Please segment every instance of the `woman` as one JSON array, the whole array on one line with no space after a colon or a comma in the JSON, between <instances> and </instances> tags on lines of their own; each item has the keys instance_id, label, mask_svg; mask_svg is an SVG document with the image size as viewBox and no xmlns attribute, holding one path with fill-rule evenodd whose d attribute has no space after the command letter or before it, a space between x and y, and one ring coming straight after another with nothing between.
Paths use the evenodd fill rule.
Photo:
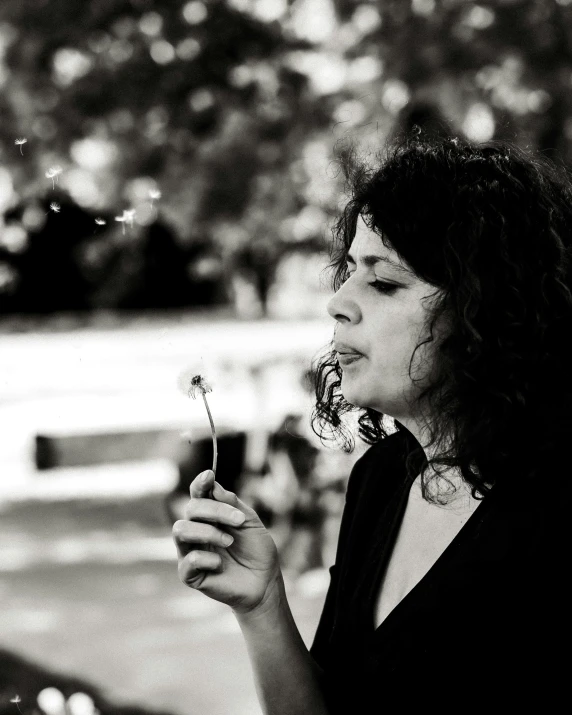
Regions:
<instances>
[{"instance_id":1,"label":"woman","mask_svg":"<svg viewBox=\"0 0 572 715\"><path fill-rule=\"evenodd\" d=\"M335 293L327 309L336 322L333 350L317 365L315 427L322 437L341 438L345 451L352 449L352 435L342 415L357 410L359 436L371 446L356 462L349 479L335 562L321 619L310 651L304 645L288 606L275 547L252 508L216 485L213 500L204 498L214 478L208 471L193 481L186 519L174 524L181 581L232 607L244 634L263 711L271 715L388 712L431 705L452 713L502 706L549 709L567 695L570 595L568 586L570 478L567 450L572 430L568 406L572 391L568 357L572 312L570 244L572 225L572 183L568 173L542 157L527 154L512 143L493 141L478 145L457 138L444 140L411 137L396 140L372 167L349 163L352 196L335 227L333 259ZM387 431L384 418L393 418L394 432ZM235 539L229 547L224 540L228 532Z\"/></svg>"}]
</instances>

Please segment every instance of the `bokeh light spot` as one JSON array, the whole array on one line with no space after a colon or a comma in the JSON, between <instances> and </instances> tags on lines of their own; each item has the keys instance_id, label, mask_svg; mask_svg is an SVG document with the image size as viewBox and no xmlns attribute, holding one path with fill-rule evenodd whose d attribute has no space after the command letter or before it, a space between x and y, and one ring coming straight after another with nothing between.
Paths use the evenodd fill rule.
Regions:
<instances>
[{"instance_id":1,"label":"bokeh light spot","mask_svg":"<svg viewBox=\"0 0 572 715\"><path fill-rule=\"evenodd\" d=\"M387 111L394 115L398 114L409 102L410 98L410 91L406 84L400 80L394 79L385 82L382 97L382 104Z\"/></svg>"},{"instance_id":2,"label":"bokeh light spot","mask_svg":"<svg viewBox=\"0 0 572 715\"><path fill-rule=\"evenodd\" d=\"M334 7L331 0L296 0L291 7L291 17L287 24L289 28L298 38L303 39L316 44L323 42L334 32L338 24Z\"/></svg>"},{"instance_id":3,"label":"bokeh light spot","mask_svg":"<svg viewBox=\"0 0 572 715\"><path fill-rule=\"evenodd\" d=\"M354 26L359 30L360 34L364 34L372 32L381 26L382 20L379 11L374 7L372 5L360 4L353 13L351 21Z\"/></svg>"},{"instance_id":4,"label":"bokeh light spot","mask_svg":"<svg viewBox=\"0 0 572 715\"><path fill-rule=\"evenodd\" d=\"M103 200L101 191L93 175L90 171L80 168L72 168L67 171L62 180L62 184L75 202L85 208L100 208Z\"/></svg>"},{"instance_id":5,"label":"bokeh light spot","mask_svg":"<svg viewBox=\"0 0 572 715\"><path fill-rule=\"evenodd\" d=\"M190 61L199 55L201 50L201 45L195 38L186 38L179 42L176 47L176 54L181 60Z\"/></svg>"},{"instance_id":6,"label":"bokeh light spot","mask_svg":"<svg viewBox=\"0 0 572 715\"><path fill-rule=\"evenodd\" d=\"M139 21L139 28L142 33L149 36L156 36L160 34L163 26L163 19L159 13L153 11L144 14Z\"/></svg>"},{"instance_id":7,"label":"bokeh light spot","mask_svg":"<svg viewBox=\"0 0 572 715\"><path fill-rule=\"evenodd\" d=\"M287 0L254 0L251 6L251 14L263 22L272 22L281 19L285 14L288 8Z\"/></svg>"},{"instance_id":8,"label":"bokeh light spot","mask_svg":"<svg viewBox=\"0 0 572 715\"><path fill-rule=\"evenodd\" d=\"M150 54L153 60L158 64L169 64L175 57L175 50L172 44L165 40L156 40L151 45L150 50Z\"/></svg>"},{"instance_id":9,"label":"bokeh light spot","mask_svg":"<svg viewBox=\"0 0 572 715\"><path fill-rule=\"evenodd\" d=\"M429 16L434 12L435 8L435 0L412 0L411 6L413 13L422 16Z\"/></svg>"},{"instance_id":10,"label":"bokeh light spot","mask_svg":"<svg viewBox=\"0 0 572 715\"><path fill-rule=\"evenodd\" d=\"M0 246L11 253L20 253L25 250L28 244L28 235L25 229L21 225L12 223L5 226L0 232Z\"/></svg>"},{"instance_id":11,"label":"bokeh light spot","mask_svg":"<svg viewBox=\"0 0 572 715\"><path fill-rule=\"evenodd\" d=\"M107 167L115 161L118 155L117 147L111 142L98 137L88 137L72 142L70 149L70 154L76 163L83 168L93 171L98 171Z\"/></svg>"},{"instance_id":12,"label":"bokeh light spot","mask_svg":"<svg viewBox=\"0 0 572 715\"><path fill-rule=\"evenodd\" d=\"M77 49L71 48L60 48L54 54L52 61L54 77L54 81L63 86L69 85L89 72L93 66L93 62L92 58Z\"/></svg>"},{"instance_id":13,"label":"bokeh light spot","mask_svg":"<svg viewBox=\"0 0 572 715\"><path fill-rule=\"evenodd\" d=\"M383 64L380 59L370 56L363 56L355 59L349 64L347 81L352 84L357 83L365 83L374 81L380 77L383 71Z\"/></svg>"},{"instance_id":14,"label":"bokeh light spot","mask_svg":"<svg viewBox=\"0 0 572 715\"><path fill-rule=\"evenodd\" d=\"M489 106L483 103L475 103L469 109L463 123L463 130L467 138L476 142L482 142L490 140L493 137L495 129L495 121L491 110Z\"/></svg>"},{"instance_id":15,"label":"bokeh light spot","mask_svg":"<svg viewBox=\"0 0 572 715\"><path fill-rule=\"evenodd\" d=\"M333 94L341 90L346 83L347 65L343 58L334 53L303 51L295 51L288 54L285 59L292 68L308 76L314 92L319 95Z\"/></svg>"},{"instance_id":16,"label":"bokeh light spot","mask_svg":"<svg viewBox=\"0 0 572 715\"><path fill-rule=\"evenodd\" d=\"M189 105L193 111L198 112L204 111L214 105L214 97L211 91L207 89L202 88L192 92L189 96L188 101Z\"/></svg>"},{"instance_id":17,"label":"bokeh light spot","mask_svg":"<svg viewBox=\"0 0 572 715\"><path fill-rule=\"evenodd\" d=\"M18 285L19 279L18 273L14 267L5 262L0 261L0 293L12 293Z\"/></svg>"},{"instance_id":18,"label":"bokeh light spot","mask_svg":"<svg viewBox=\"0 0 572 715\"><path fill-rule=\"evenodd\" d=\"M486 29L494 23L496 17L493 10L477 5L475 5L469 9L463 21L465 25L478 30Z\"/></svg>"},{"instance_id":19,"label":"bokeh light spot","mask_svg":"<svg viewBox=\"0 0 572 715\"><path fill-rule=\"evenodd\" d=\"M195 25L202 23L207 18L208 12L204 3L199 0L191 0L191 2L186 3L183 8L183 16L188 24Z\"/></svg>"},{"instance_id":20,"label":"bokeh light spot","mask_svg":"<svg viewBox=\"0 0 572 715\"><path fill-rule=\"evenodd\" d=\"M111 43L107 54L114 63L119 63L124 62L130 59L133 53L133 46L128 40L116 40Z\"/></svg>"}]
</instances>

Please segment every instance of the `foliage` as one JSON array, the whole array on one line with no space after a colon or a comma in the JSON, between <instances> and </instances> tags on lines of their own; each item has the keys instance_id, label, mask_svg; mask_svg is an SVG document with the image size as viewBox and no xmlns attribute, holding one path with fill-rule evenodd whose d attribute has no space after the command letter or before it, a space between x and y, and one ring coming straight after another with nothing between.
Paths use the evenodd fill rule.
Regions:
<instances>
[{"instance_id":1,"label":"foliage","mask_svg":"<svg viewBox=\"0 0 572 715\"><path fill-rule=\"evenodd\" d=\"M13 211L7 243L0 237L0 301L7 310L39 310L43 302L39 289L32 303L18 298L25 281L20 259L30 250L34 229L29 207L48 207L54 195L62 205L58 226L66 226L64 194L93 220L103 215L108 221L93 234L68 239L70 274L99 274L121 286L122 275L142 271L141 250L149 226L158 219L172 231L187 278L181 283L190 303L229 300L232 275L239 270L256 284L263 303L282 255L307 242L323 248L330 220L339 208L342 186L335 158L351 142L376 148L396 129L422 123L442 133L460 133L476 141L505 137L570 161L570 115L572 3L567 0L428 0L360 2L345 0L167 0L91 0L80 4L67 0L3 0L0 13L0 212ZM82 299L84 307L146 306L156 301L132 297L131 288L107 290L97 283ZM196 272L188 252L197 244L208 248L214 294L191 296ZM113 219L128 207L136 208L136 224L131 231ZM46 173L60 165L62 174L50 181ZM150 203L149 192L161 190L161 199ZM50 245L61 240L62 230L49 236ZM85 257L100 257L95 269Z\"/></svg>"}]
</instances>

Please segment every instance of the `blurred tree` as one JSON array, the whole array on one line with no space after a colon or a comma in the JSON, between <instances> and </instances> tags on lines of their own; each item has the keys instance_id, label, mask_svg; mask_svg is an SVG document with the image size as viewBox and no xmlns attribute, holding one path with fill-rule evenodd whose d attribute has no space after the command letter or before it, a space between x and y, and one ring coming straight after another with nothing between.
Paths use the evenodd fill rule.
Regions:
<instances>
[{"instance_id":1,"label":"blurred tree","mask_svg":"<svg viewBox=\"0 0 572 715\"><path fill-rule=\"evenodd\" d=\"M572 1L568 0L407 0L165 0L91 0L80 5L67 0L4 0L0 7L0 157L11 176L0 175L0 212L11 203L49 202L55 188L45 172L58 164L63 168L56 187L87 212L112 216L129 207L135 208L140 226L149 226L156 218L149 206L149 190L161 189L160 212L182 250L204 240L213 244L213 260L221 263L220 285L230 285L237 269L251 278L263 306L278 263L290 243L309 238L323 240L328 218L338 210L342 177L332 161L348 142L376 150L392 132L420 125L437 134L461 133L472 139L508 138L541 150L556 159L571 162ZM107 229L97 233L87 253L97 266L113 259L119 271L143 271L145 232L137 229L120 249ZM0 260L0 293L12 304L32 240L15 251L17 228L11 227L12 246ZM137 277L139 296L125 292L93 288L91 300L143 306L143 283ZM174 245L152 259L172 266ZM17 137L28 139L24 145L14 145ZM80 247L73 256L86 255Z\"/></svg>"},{"instance_id":2,"label":"blurred tree","mask_svg":"<svg viewBox=\"0 0 572 715\"><path fill-rule=\"evenodd\" d=\"M5 249L4 255L6 262L17 270L19 279L2 306L4 295L0 291L0 307L18 312L50 313L65 310L85 310L88 306L87 294L88 286L75 257L76 248L86 236L92 233L92 220L89 214L69 200L65 194L57 193L52 202L44 204L40 213L44 217L37 227L29 230L26 237L26 250L12 255ZM20 205L16 210L6 214L7 225L19 225L16 221L23 213Z\"/></svg>"},{"instance_id":3,"label":"blurred tree","mask_svg":"<svg viewBox=\"0 0 572 715\"><path fill-rule=\"evenodd\" d=\"M450 120L451 127L478 141L494 138L509 138L541 150L551 157L568 162L572 161L570 114L572 106L572 3L568 0L499 0L484 2L461 0L385 0L376 4L379 22L372 22L352 53L378 58L384 67L384 80L380 85L382 105L397 116L403 108L428 100ZM335 0L339 15L345 19L354 18L368 6L344 0ZM364 121L378 111L369 109ZM419 124L425 124L425 117L419 116Z\"/></svg>"},{"instance_id":4,"label":"blurred tree","mask_svg":"<svg viewBox=\"0 0 572 715\"><path fill-rule=\"evenodd\" d=\"M50 3L6 0L0 9L0 32L3 57L1 115L2 161L10 167L16 192L26 196L48 195L54 184L45 177L51 166L62 166L59 184L85 211L120 211L126 205L139 207L149 199L142 192L142 180L161 187L161 210L183 244L194 244L217 219L240 221L250 201L254 178L285 166L289 133L298 136L306 124L313 127L322 117L302 75L286 67L280 60L285 51L307 46L307 42L286 36L278 22L265 22L220 0L158 3L148 0L75 3L70 0L56 0ZM165 248L160 259L155 247L156 270L174 270L177 296L155 291L156 299L171 304L185 303L182 273L178 279ZM150 301L140 293L153 290L149 273L139 279L138 299L127 290L116 306L142 306ZM132 270L141 253L134 247L109 252L127 271ZM27 138L26 145L14 147L15 136ZM21 271L26 262L11 261Z\"/></svg>"}]
</instances>

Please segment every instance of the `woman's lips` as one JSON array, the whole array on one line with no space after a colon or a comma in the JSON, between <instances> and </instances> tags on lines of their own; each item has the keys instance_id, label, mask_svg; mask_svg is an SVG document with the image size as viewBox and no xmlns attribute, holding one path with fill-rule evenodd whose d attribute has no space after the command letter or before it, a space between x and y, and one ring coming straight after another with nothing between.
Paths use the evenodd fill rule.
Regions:
<instances>
[{"instance_id":1,"label":"woman's lips","mask_svg":"<svg viewBox=\"0 0 572 715\"><path fill-rule=\"evenodd\" d=\"M340 365L345 367L352 364L357 361L364 356L360 353L338 353L337 358Z\"/></svg>"}]
</instances>

